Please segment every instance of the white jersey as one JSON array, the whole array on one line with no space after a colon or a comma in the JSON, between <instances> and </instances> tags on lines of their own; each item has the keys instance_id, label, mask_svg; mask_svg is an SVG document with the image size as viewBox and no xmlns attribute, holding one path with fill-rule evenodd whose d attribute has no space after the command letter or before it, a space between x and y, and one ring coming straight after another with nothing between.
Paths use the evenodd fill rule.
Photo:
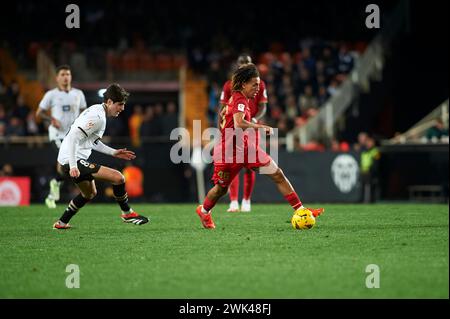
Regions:
<instances>
[{"instance_id":1,"label":"white jersey","mask_svg":"<svg viewBox=\"0 0 450 319\"><path fill-rule=\"evenodd\" d=\"M75 156L77 161L81 159L87 160L91 154L95 143L102 138L106 128L106 112L103 104L96 104L91 106L81 113L71 126L69 132L62 142L59 152L57 160L62 165L68 164L70 159L71 135L73 131L82 132L82 139L78 141L78 145Z\"/></svg>"},{"instance_id":2,"label":"white jersey","mask_svg":"<svg viewBox=\"0 0 450 319\"><path fill-rule=\"evenodd\" d=\"M38 107L45 110L51 110L51 116L61 123L61 127L58 129L51 124L48 129L49 136L49 140L53 141L58 139L62 140L69 130L72 123L80 115L80 110L86 108L86 102L84 94L81 90L73 88L68 92L56 88L46 92Z\"/></svg>"}]
</instances>

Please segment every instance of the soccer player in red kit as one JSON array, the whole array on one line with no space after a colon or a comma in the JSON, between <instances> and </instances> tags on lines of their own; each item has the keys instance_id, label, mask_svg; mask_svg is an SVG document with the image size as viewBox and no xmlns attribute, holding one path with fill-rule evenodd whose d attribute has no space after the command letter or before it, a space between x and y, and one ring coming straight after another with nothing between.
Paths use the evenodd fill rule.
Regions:
<instances>
[{"instance_id":1,"label":"soccer player in red kit","mask_svg":"<svg viewBox=\"0 0 450 319\"><path fill-rule=\"evenodd\" d=\"M324 209L309 209L304 207L294 189L282 171L267 153L258 146L255 129L263 129L266 134L273 134L273 129L269 126L251 122L249 100L257 95L260 83L259 73L255 65L250 63L242 66L233 73L232 82L232 95L227 104L220 124L221 132L221 141L215 145L213 158L214 162L214 170L213 179L215 186L208 193L202 205L197 206L196 212L201 220L203 227L208 228L215 228L211 212L217 201L227 193L229 185L242 168L253 169L264 169L267 174L274 182L280 192L289 203L295 211L299 209L309 210L316 217L322 213Z\"/></svg>"},{"instance_id":2,"label":"soccer player in red kit","mask_svg":"<svg viewBox=\"0 0 450 319\"><path fill-rule=\"evenodd\" d=\"M230 212L237 212L241 210L243 212L251 212L251 195L253 191L256 177L256 171L246 168L244 174L244 183L243 198L240 210L238 201L240 178L238 173L229 186L230 205L227 211ZM250 114L252 122L257 123L265 115L267 106L267 94L265 82L260 79L259 89L255 97L249 99ZM222 117L226 105L232 94L231 86L232 82L229 80L224 84L220 99L220 118ZM250 56L246 54L241 54L237 60L238 67L253 62Z\"/></svg>"}]
</instances>

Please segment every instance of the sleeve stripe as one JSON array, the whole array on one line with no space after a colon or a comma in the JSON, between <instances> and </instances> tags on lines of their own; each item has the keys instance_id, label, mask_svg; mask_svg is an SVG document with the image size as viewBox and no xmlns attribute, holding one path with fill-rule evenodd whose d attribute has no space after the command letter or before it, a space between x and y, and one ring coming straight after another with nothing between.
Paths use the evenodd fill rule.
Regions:
<instances>
[{"instance_id":1,"label":"sleeve stripe","mask_svg":"<svg viewBox=\"0 0 450 319\"><path fill-rule=\"evenodd\" d=\"M81 127L77 127L86 135L84 136L88 137L88 135Z\"/></svg>"}]
</instances>

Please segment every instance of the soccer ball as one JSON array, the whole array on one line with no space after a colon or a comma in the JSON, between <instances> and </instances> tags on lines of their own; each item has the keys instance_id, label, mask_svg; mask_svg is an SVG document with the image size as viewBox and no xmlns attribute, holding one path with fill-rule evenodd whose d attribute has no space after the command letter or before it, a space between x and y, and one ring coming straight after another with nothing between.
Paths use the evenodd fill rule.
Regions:
<instances>
[{"instance_id":1,"label":"soccer ball","mask_svg":"<svg viewBox=\"0 0 450 319\"><path fill-rule=\"evenodd\" d=\"M316 221L310 210L302 208L297 210L292 217L291 222L292 225L294 229L305 230L309 229L313 227L314 227Z\"/></svg>"}]
</instances>

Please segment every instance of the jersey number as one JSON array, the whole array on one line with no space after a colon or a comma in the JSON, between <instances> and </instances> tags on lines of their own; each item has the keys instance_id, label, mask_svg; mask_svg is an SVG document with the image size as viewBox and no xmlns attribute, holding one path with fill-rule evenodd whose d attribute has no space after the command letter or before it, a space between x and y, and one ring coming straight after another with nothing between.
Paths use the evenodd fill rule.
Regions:
<instances>
[{"instance_id":1,"label":"jersey number","mask_svg":"<svg viewBox=\"0 0 450 319\"><path fill-rule=\"evenodd\" d=\"M79 163L86 167L89 167L89 163L84 160L80 160L79 162L81 162Z\"/></svg>"}]
</instances>

